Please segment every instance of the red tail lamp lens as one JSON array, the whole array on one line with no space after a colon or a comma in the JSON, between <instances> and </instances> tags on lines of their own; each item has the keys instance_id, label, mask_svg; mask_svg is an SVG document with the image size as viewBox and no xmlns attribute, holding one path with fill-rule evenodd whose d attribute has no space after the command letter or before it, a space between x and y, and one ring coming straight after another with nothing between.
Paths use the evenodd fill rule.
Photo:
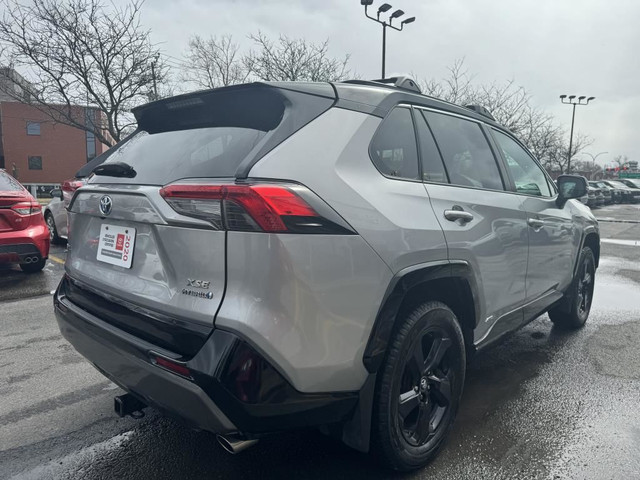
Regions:
<instances>
[{"instance_id":1,"label":"red tail lamp lens","mask_svg":"<svg viewBox=\"0 0 640 480\"><path fill-rule=\"evenodd\" d=\"M193 216L201 216L203 212L198 212L199 205L196 201L219 201L226 203L230 202L242 208L264 232L284 232L288 230L281 217L288 216L317 217L317 213L299 196L289 188L273 185L170 185L161 189L160 193L174 208L178 207L180 213L189 214ZM192 200L191 205L179 204L171 199ZM229 213L232 209L227 204L224 209ZM233 225L226 224L226 228L233 229ZM192 209L191 213L188 208Z\"/></svg>"}]
</instances>

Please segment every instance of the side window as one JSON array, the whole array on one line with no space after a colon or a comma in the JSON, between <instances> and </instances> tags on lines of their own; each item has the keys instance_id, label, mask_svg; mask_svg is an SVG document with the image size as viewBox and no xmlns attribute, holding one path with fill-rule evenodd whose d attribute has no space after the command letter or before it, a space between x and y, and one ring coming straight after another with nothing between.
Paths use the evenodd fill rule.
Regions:
<instances>
[{"instance_id":1,"label":"side window","mask_svg":"<svg viewBox=\"0 0 640 480\"><path fill-rule=\"evenodd\" d=\"M458 185L497 190L505 190L495 158L479 124L475 122L448 115L425 111L424 115L432 130L436 141L442 155L449 177L450 183Z\"/></svg>"},{"instance_id":2,"label":"side window","mask_svg":"<svg viewBox=\"0 0 640 480\"><path fill-rule=\"evenodd\" d=\"M502 150L506 159L508 168L514 180L517 192L532 195L550 197L551 193L546 176L542 170L528 153L510 137L494 129L494 135L498 144Z\"/></svg>"},{"instance_id":3,"label":"side window","mask_svg":"<svg viewBox=\"0 0 640 480\"><path fill-rule=\"evenodd\" d=\"M419 178L417 148L414 128L409 108L400 107L394 109L383 122L373 138L370 149L370 155L377 169L383 174L388 176L415 180Z\"/></svg>"},{"instance_id":4,"label":"side window","mask_svg":"<svg viewBox=\"0 0 640 480\"><path fill-rule=\"evenodd\" d=\"M422 165L423 181L444 183L448 183L447 175L439 152L432 134L421 110L414 109L420 149L420 153Z\"/></svg>"}]
</instances>

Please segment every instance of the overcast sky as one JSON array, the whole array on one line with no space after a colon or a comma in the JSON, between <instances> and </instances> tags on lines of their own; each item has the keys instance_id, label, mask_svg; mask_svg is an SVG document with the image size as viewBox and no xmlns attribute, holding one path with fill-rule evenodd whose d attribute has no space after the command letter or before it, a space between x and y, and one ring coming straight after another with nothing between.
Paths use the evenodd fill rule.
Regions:
<instances>
[{"instance_id":1,"label":"overcast sky","mask_svg":"<svg viewBox=\"0 0 640 480\"><path fill-rule=\"evenodd\" d=\"M559 94L595 95L596 100L586 107L577 107L575 130L596 140L587 152L594 154L605 151L610 153L598 157L598 163L604 164L618 154L627 154L631 159L640 160L640 0L386 0L395 7L418 19L402 32L387 31L387 74L413 72L420 78L441 78L456 59L464 58L466 66L480 84L513 79L533 94L533 103L552 114L569 129L571 118L571 107L560 103ZM274 37L283 34L319 42L329 38L331 54L339 58L348 52L351 56L350 67L364 78L379 78L381 59L381 26L365 18L359 0L146 0L142 17L143 25L152 30L153 41L160 44L165 53L179 58L183 56L190 36L197 34L202 36L232 34L238 43L250 48L246 36L259 30ZM382 2L374 0L373 12Z\"/></svg>"}]
</instances>

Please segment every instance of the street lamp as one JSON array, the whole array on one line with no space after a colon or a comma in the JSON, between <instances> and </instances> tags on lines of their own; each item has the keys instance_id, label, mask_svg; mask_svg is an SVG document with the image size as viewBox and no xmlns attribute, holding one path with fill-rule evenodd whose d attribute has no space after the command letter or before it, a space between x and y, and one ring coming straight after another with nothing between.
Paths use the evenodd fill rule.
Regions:
<instances>
[{"instance_id":1,"label":"street lamp","mask_svg":"<svg viewBox=\"0 0 640 480\"><path fill-rule=\"evenodd\" d=\"M568 104L573 105L572 122L571 121L570 141L568 155L567 173L570 173L571 162L572 152L572 140L574 127L575 113L575 107L578 105L588 105L590 101L595 100L595 97L579 96L576 101L576 95L560 95L561 102L564 104Z\"/></svg>"},{"instance_id":2,"label":"street lamp","mask_svg":"<svg viewBox=\"0 0 640 480\"><path fill-rule=\"evenodd\" d=\"M600 152L595 155L591 154L587 152L582 152L582 153L591 157L593 162L592 166L592 170L589 175L590 175L590 179L595 173L596 169L596 160L598 156L609 153L609 152L604 151L606 152Z\"/></svg>"},{"instance_id":3,"label":"street lamp","mask_svg":"<svg viewBox=\"0 0 640 480\"><path fill-rule=\"evenodd\" d=\"M382 44L382 79L385 79L386 44L386 28L389 27L395 30L399 31L403 30L404 25L412 23L415 21L415 17L411 17L404 20L400 23L400 27L395 26L392 24L393 20L403 16L405 12L400 9L395 10L389 17L387 20L380 20L380 15L389 11L392 7L389 3L383 3L378 9L375 17L368 14L368 7L373 4L373 0L361 0L361 5L365 6L365 16L370 19L382 25L383 29Z\"/></svg>"},{"instance_id":4,"label":"street lamp","mask_svg":"<svg viewBox=\"0 0 640 480\"><path fill-rule=\"evenodd\" d=\"M593 167L595 170L595 162L598 156L609 153L609 152L604 151L606 152L601 152L597 153L594 157L594 155L587 152L584 152L582 153L591 157L593 162Z\"/></svg>"}]
</instances>

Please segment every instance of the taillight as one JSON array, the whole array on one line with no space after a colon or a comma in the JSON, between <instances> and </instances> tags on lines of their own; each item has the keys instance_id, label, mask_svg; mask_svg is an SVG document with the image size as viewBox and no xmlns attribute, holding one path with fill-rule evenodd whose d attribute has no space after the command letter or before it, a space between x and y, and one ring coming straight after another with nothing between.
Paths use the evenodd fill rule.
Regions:
<instances>
[{"instance_id":1,"label":"taillight","mask_svg":"<svg viewBox=\"0 0 640 480\"><path fill-rule=\"evenodd\" d=\"M67 180L62 183L61 187L63 194L63 200L65 207L69 204L72 197L75 191L84 185L84 182L80 180Z\"/></svg>"},{"instance_id":2,"label":"taillight","mask_svg":"<svg viewBox=\"0 0 640 480\"><path fill-rule=\"evenodd\" d=\"M62 188L63 192L67 192L71 193L83 186L84 181L74 180L67 180L62 183Z\"/></svg>"},{"instance_id":3,"label":"taillight","mask_svg":"<svg viewBox=\"0 0 640 480\"><path fill-rule=\"evenodd\" d=\"M35 214L41 212L41 205L37 202L33 201L31 202L23 202L17 203L11 206L12 210L21 215L30 215Z\"/></svg>"},{"instance_id":4,"label":"taillight","mask_svg":"<svg viewBox=\"0 0 640 480\"><path fill-rule=\"evenodd\" d=\"M310 205L312 194L306 189L295 185L257 184L238 185L234 184L213 185L209 184L172 184L161 189L160 194L174 210L183 215L207 220L217 228L235 231L260 231L274 233L321 233L348 234L353 232L347 224L325 205L319 205L322 212Z\"/></svg>"}]
</instances>

